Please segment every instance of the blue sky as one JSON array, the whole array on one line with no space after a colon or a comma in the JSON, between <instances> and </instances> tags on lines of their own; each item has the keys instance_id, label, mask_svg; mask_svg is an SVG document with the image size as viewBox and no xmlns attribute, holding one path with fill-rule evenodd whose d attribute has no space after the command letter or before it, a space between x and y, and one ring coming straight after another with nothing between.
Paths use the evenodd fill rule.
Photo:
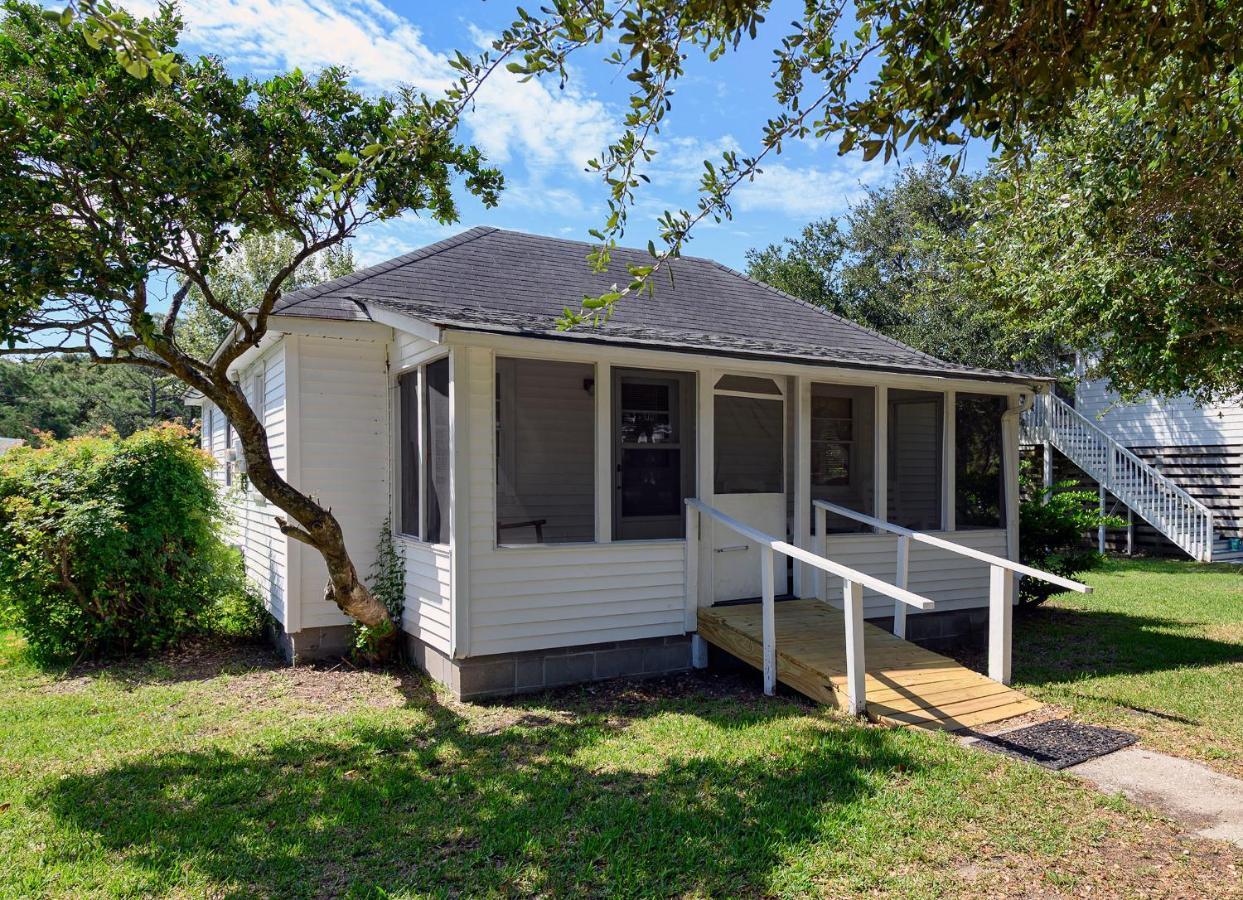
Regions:
<instances>
[{"instance_id":1,"label":"blue sky","mask_svg":"<svg viewBox=\"0 0 1243 900\"><path fill-rule=\"evenodd\" d=\"M605 187L583 168L616 133L626 95L626 82L597 55L576 61L572 83L563 91L553 81L522 82L503 72L482 88L477 108L468 116L462 138L478 145L506 175L507 187L498 209L486 210L474 202L463 202L461 224L447 228L429 220L407 218L376 224L360 234L355 247L360 264L375 263L471 226L484 224L586 240L603 218ZM187 27L182 46L189 53L216 52L235 72L259 75L296 67L309 72L334 64L349 67L359 87L377 93L407 82L434 92L450 74L443 60L452 50L476 51L513 16L514 0L180 0ZM663 209L692 206L703 160L731 148L747 153L756 148L761 127L774 109L769 78L771 50L802 4L777 2L758 38L715 63L692 58L658 142L658 155L648 171L653 182L642 192L623 243L640 246L657 233L653 222ZM811 140L792 144L736 195L734 221L703 224L687 251L742 268L746 249L782 239L815 218L843 213L866 187L892 180L897 164L864 163L857 154L839 158L833 144ZM147 1L122 2L136 13ZM923 158L916 150L905 163Z\"/></svg>"}]
</instances>

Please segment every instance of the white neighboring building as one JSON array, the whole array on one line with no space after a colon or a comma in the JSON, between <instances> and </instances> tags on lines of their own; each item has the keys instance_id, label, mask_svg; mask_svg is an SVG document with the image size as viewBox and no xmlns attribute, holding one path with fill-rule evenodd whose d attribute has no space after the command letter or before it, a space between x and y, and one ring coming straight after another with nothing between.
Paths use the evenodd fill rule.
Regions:
<instances>
[{"instance_id":1,"label":"white neighboring building","mask_svg":"<svg viewBox=\"0 0 1243 900\"><path fill-rule=\"evenodd\" d=\"M1082 381L1076 390L1075 405L1079 412L1097 423L1105 432L1213 511L1215 542L1213 557L1214 561L1243 561L1243 551L1231 550L1231 540L1243 539L1243 400L1203 406L1186 396L1165 400L1149 399L1134 403L1122 403L1105 380ZM1157 551L1175 551L1153 528L1140 526L1136 538L1140 546Z\"/></svg>"},{"instance_id":2,"label":"white neighboring building","mask_svg":"<svg viewBox=\"0 0 1243 900\"><path fill-rule=\"evenodd\" d=\"M380 524L391 516L405 560L407 592L403 626L412 658L461 697L495 695L611 676L687 669L698 607L758 596L759 548L726 531L707 528L687 542L684 500L694 497L765 532L811 549L812 499L825 499L994 554L1017 559L1018 413L1044 383L1031 377L946 364L768 287L707 259L679 258L651 296L629 298L603 326L559 331L561 310L628 278L624 265L650 260L642 251L617 250L610 273L592 276L585 261L588 244L479 227L388 262L282 298L264 346L238 359L237 378L262 411L273 457L284 477L334 510L360 573L371 567ZM291 659L342 651L349 640L347 620L324 596L325 567L317 553L282 536L272 521L277 511L251 491L231 462L219 474L238 488L234 506L248 570L283 631L282 644ZM937 612L910 615L911 637L947 640L982 627L987 611L989 566L917 544L911 552L909 589L936 601ZM843 519L831 522L829 548L833 560L888 580L894 577L896 538ZM219 411L204 403L204 446L229 461L231 434ZM774 571L775 591L810 596L810 572L794 564ZM892 616L892 601L865 597L870 618Z\"/></svg>"}]
</instances>

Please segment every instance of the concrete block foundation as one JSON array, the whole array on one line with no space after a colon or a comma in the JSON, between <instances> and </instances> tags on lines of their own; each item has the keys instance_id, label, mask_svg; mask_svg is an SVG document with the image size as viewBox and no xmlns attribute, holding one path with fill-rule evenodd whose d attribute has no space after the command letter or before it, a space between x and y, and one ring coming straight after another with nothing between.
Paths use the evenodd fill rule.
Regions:
<instances>
[{"instance_id":1,"label":"concrete block foundation","mask_svg":"<svg viewBox=\"0 0 1243 900\"><path fill-rule=\"evenodd\" d=\"M410 661L446 687L459 699L470 700L537 692L551 688L621 677L657 676L687 671L691 668L691 635L663 637L457 659L452 659L410 635L406 635L407 656Z\"/></svg>"}]
</instances>

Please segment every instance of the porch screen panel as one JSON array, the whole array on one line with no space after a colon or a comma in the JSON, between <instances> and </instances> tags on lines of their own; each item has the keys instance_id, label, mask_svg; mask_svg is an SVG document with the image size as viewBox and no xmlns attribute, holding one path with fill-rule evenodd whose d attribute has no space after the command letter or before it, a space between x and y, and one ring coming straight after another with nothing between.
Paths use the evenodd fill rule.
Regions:
<instances>
[{"instance_id":1,"label":"porch screen panel","mask_svg":"<svg viewBox=\"0 0 1243 900\"><path fill-rule=\"evenodd\" d=\"M811 470L810 480L812 500L824 500L871 516L875 510L874 447L875 417L875 390L870 387L812 383L811 388L811 420L809 426ZM868 526L846 517L829 514L825 517L829 533L868 531ZM813 529L816 516L812 515Z\"/></svg>"},{"instance_id":2,"label":"porch screen panel","mask_svg":"<svg viewBox=\"0 0 1243 900\"><path fill-rule=\"evenodd\" d=\"M420 475L418 434L419 416L418 372L411 372L398 377L398 394L400 438L400 471L398 480L400 487L400 532L417 538L420 534L419 507Z\"/></svg>"},{"instance_id":3,"label":"porch screen panel","mask_svg":"<svg viewBox=\"0 0 1243 900\"><path fill-rule=\"evenodd\" d=\"M779 399L717 395L715 399L714 412L715 492L719 494L783 493L783 471L784 403Z\"/></svg>"},{"instance_id":4,"label":"porch screen panel","mask_svg":"<svg viewBox=\"0 0 1243 900\"><path fill-rule=\"evenodd\" d=\"M888 521L916 530L936 530L941 527L943 395L939 393L891 389L889 393L888 504Z\"/></svg>"},{"instance_id":5,"label":"porch screen panel","mask_svg":"<svg viewBox=\"0 0 1243 900\"><path fill-rule=\"evenodd\" d=\"M539 360L497 358L497 462L497 543L505 544L588 542L595 539L595 378L593 365Z\"/></svg>"},{"instance_id":6,"label":"porch screen panel","mask_svg":"<svg viewBox=\"0 0 1243 900\"><path fill-rule=\"evenodd\" d=\"M955 523L957 529L1004 528L1004 471L1002 449L1002 416L1008 404L1004 397L958 393L956 398L955 421Z\"/></svg>"},{"instance_id":7,"label":"porch screen panel","mask_svg":"<svg viewBox=\"0 0 1243 900\"><path fill-rule=\"evenodd\" d=\"M425 386L426 448L425 471L425 526L424 539L430 543L447 544L450 539L450 489L449 362L447 357L428 364L424 369Z\"/></svg>"}]
</instances>

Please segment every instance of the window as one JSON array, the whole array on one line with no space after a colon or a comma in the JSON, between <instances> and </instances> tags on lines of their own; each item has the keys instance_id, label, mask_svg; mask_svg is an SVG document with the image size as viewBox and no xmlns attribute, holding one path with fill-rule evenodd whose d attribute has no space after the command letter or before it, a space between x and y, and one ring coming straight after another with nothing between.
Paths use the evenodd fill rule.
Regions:
<instances>
[{"instance_id":1,"label":"window","mask_svg":"<svg viewBox=\"0 0 1243 900\"><path fill-rule=\"evenodd\" d=\"M425 365L424 371L424 405L426 426L424 436L426 450L424 462L426 500L424 539L431 543L446 544L450 538L450 486L449 361L447 357Z\"/></svg>"},{"instance_id":2,"label":"window","mask_svg":"<svg viewBox=\"0 0 1243 900\"><path fill-rule=\"evenodd\" d=\"M401 533L433 543L447 544L450 539L449 503L450 497L449 364L447 356L397 377L400 456L398 514Z\"/></svg>"},{"instance_id":3,"label":"window","mask_svg":"<svg viewBox=\"0 0 1243 900\"><path fill-rule=\"evenodd\" d=\"M811 453L811 496L866 514L874 513L874 468L875 392L872 388L812 383L811 390L810 449ZM868 526L846 517L828 514L825 522L829 532L865 532Z\"/></svg>"},{"instance_id":4,"label":"window","mask_svg":"<svg viewBox=\"0 0 1243 900\"><path fill-rule=\"evenodd\" d=\"M888 504L888 521L916 530L935 530L941 528L943 395L939 393L891 389L889 393Z\"/></svg>"},{"instance_id":5,"label":"window","mask_svg":"<svg viewBox=\"0 0 1243 900\"><path fill-rule=\"evenodd\" d=\"M783 493L783 455L784 405L781 399L719 395L714 398L715 463L714 491L719 494Z\"/></svg>"},{"instance_id":6,"label":"window","mask_svg":"<svg viewBox=\"0 0 1243 900\"><path fill-rule=\"evenodd\" d=\"M498 358L496 362L496 413L497 543L502 544L526 544L587 542L595 539L595 381L593 365L539 360Z\"/></svg>"},{"instance_id":7,"label":"window","mask_svg":"<svg viewBox=\"0 0 1243 900\"><path fill-rule=\"evenodd\" d=\"M613 536L615 540L669 539L683 537L685 520L683 499L693 493L694 428L693 417L685 412L693 409L693 377L682 373L613 369L612 396L614 400L612 453L615 470L613 509Z\"/></svg>"},{"instance_id":8,"label":"window","mask_svg":"<svg viewBox=\"0 0 1243 900\"><path fill-rule=\"evenodd\" d=\"M1004 528L1004 470L1002 450L1002 416L1008 403L1004 397L960 393L956 397L955 422L955 521L956 529Z\"/></svg>"},{"instance_id":9,"label":"window","mask_svg":"<svg viewBox=\"0 0 1243 900\"><path fill-rule=\"evenodd\" d=\"M400 433L400 473L398 478L400 490L399 513L399 529L401 533L415 537L421 535L419 509L420 478L419 413L419 372L415 370L402 375L398 378L398 394Z\"/></svg>"}]
</instances>

